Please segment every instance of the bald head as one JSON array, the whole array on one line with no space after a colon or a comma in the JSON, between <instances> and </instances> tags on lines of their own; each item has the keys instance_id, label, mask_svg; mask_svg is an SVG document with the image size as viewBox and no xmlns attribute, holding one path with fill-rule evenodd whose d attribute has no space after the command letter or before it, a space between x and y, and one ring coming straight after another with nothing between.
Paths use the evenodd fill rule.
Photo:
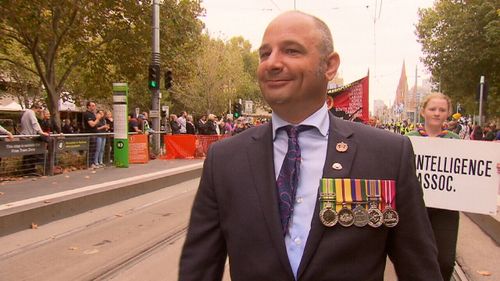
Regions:
<instances>
[{"instance_id":1,"label":"bald head","mask_svg":"<svg viewBox=\"0 0 500 281\"><path fill-rule=\"evenodd\" d=\"M275 23L284 20L288 20L292 21L296 20L300 18L310 20L316 31L319 33L320 39L318 42L317 47L321 54L324 59L329 55L334 52L334 47L332 35L330 30L326 23L317 17L300 11L288 11L281 14L271 21L268 28Z\"/></svg>"}]
</instances>

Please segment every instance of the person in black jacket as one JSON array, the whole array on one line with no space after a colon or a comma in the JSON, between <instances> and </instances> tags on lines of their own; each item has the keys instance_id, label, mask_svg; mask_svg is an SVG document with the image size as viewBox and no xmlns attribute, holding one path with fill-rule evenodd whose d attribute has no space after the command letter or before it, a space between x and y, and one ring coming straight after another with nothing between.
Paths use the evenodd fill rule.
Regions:
<instances>
[{"instance_id":1,"label":"person in black jacket","mask_svg":"<svg viewBox=\"0 0 500 281\"><path fill-rule=\"evenodd\" d=\"M170 126L172 135L173 134L180 134L180 126L178 122L177 121L177 116L174 114L170 114L169 121Z\"/></svg>"},{"instance_id":2,"label":"person in black jacket","mask_svg":"<svg viewBox=\"0 0 500 281\"><path fill-rule=\"evenodd\" d=\"M197 130L198 130L198 134L202 135L206 135L206 131L207 115L203 115L198 121L196 124Z\"/></svg>"},{"instance_id":3,"label":"person in black jacket","mask_svg":"<svg viewBox=\"0 0 500 281\"><path fill-rule=\"evenodd\" d=\"M193 122L193 116L191 115L187 115L186 120L186 134L193 134L193 136L196 132L195 126Z\"/></svg>"},{"instance_id":4,"label":"person in black jacket","mask_svg":"<svg viewBox=\"0 0 500 281\"><path fill-rule=\"evenodd\" d=\"M64 123L62 127L62 133L65 134L71 134L75 133L74 129L71 125L71 120L69 119L64 119L63 123Z\"/></svg>"},{"instance_id":5,"label":"person in black jacket","mask_svg":"<svg viewBox=\"0 0 500 281\"><path fill-rule=\"evenodd\" d=\"M217 135L217 131L216 128L217 124L215 120L215 115L209 113L206 124L204 125L205 127L204 134L207 135Z\"/></svg>"}]
</instances>

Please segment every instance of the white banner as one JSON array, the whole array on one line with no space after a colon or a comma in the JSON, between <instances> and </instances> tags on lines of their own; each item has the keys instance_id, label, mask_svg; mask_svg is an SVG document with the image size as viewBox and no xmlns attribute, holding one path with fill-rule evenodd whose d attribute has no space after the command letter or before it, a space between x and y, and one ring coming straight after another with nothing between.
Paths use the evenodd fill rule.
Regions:
<instances>
[{"instance_id":1,"label":"white banner","mask_svg":"<svg viewBox=\"0 0 500 281\"><path fill-rule=\"evenodd\" d=\"M492 142L422 137L410 137L416 156L415 160L417 171L417 175L422 185L426 206L431 207L485 214L497 214L497 196L499 191L500 179L497 169L497 163L500 163L500 142Z\"/></svg>"}]
</instances>

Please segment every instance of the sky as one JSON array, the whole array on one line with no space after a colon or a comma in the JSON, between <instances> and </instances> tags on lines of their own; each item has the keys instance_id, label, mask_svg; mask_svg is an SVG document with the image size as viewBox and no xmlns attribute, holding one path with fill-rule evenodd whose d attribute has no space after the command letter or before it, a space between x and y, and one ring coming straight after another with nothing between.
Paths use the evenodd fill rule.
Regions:
<instances>
[{"instance_id":1,"label":"sky","mask_svg":"<svg viewBox=\"0 0 500 281\"><path fill-rule=\"evenodd\" d=\"M387 106L393 103L404 60L410 89L415 84L415 71L417 67L417 82L420 86L422 81L430 76L420 60L422 56L421 47L415 34L415 25L418 21L418 8L425 8L432 7L434 0L294 0L203 0L202 5L206 11L205 15L201 19L211 37L227 40L235 36L241 36L251 42L253 48L257 49L260 45L263 33L268 23L275 17L283 12L295 9L315 15L324 21L331 29L333 36L335 50L339 53L341 61L339 72L346 84L364 77L370 69L370 109L373 109L373 100L383 100Z\"/></svg>"}]
</instances>

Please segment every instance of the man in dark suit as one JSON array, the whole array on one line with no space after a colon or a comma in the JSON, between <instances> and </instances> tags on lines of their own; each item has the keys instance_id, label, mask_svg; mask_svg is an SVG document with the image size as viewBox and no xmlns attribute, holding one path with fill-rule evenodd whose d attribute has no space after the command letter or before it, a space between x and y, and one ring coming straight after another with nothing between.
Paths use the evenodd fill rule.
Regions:
<instances>
[{"instance_id":1,"label":"man in dark suit","mask_svg":"<svg viewBox=\"0 0 500 281\"><path fill-rule=\"evenodd\" d=\"M208 152L198 192L194 202L187 236L180 262L179 281L221 280L227 256L232 281L301 280L382 281L387 255L393 260L399 280L442 280L439 272L435 243L425 209L422 192L415 173L413 149L408 138L335 118L325 107L327 84L335 75L339 65L339 55L333 51L333 42L329 29L320 19L295 11L282 14L272 21L266 29L259 52L260 60L257 72L262 95L273 109L272 123L252 128L238 135L213 144ZM396 186L395 205L400 218L396 227L377 226L325 226L320 220L319 182L321 178L332 179L383 179L394 180ZM297 172L299 177L289 181L284 175L289 175L290 159L299 165ZM290 132L291 124L298 132L298 139ZM289 189L283 187L293 182L296 187ZM293 199L285 204L288 196Z\"/></svg>"}]
</instances>

